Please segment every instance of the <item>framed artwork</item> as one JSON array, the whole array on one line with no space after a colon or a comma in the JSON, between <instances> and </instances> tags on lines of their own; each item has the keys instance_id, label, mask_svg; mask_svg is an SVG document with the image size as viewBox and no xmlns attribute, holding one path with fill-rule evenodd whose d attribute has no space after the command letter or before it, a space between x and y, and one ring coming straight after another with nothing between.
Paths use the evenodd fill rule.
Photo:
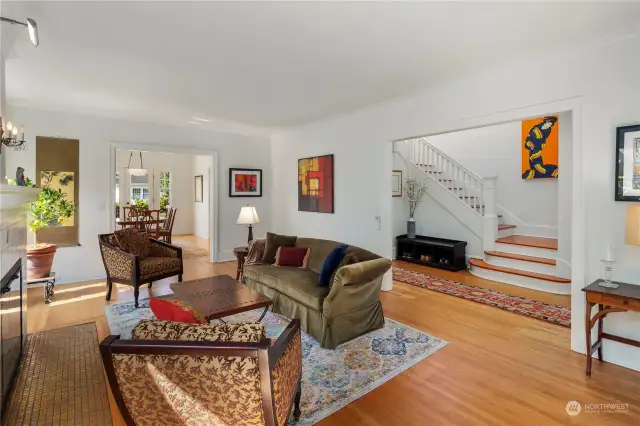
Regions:
<instances>
[{"instance_id":1,"label":"framed artwork","mask_svg":"<svg viewBox=\"0 0 640 426\"><path fill-rule=\"evenodd\" d=\"M38 242L56 244L61 247L79 246L79 224L81 208L79 193L80 180L79 165L79 139L70 139L36 136L35 158L36 162L35 173L35 184L42 187L46 186L63 192L65 201L76 205L76 210L70 218L55 218L50 222L48 227L36 231Z\"/></svg>"},{"instance_id":2,"label":"framed artwork","mask_svg":"<svg viewBox=\"0 0 640 426\"><path fill-rule=\"evenodd\" d=\"M262 197L262 169L249 169L229 168L229 197Z\"/></svg>"},{"instance_id":3,"label":"framed artwork","mask_svg":"<svg viewBox=\"0 0 640 426\"><path fill-rule=\"evenodd\" d=\"M392 197L402 197L402 171L400 170L393 170L391 175L392 179Z\"/></svg>"},{"instance_id":4,"label":"framed artwork","mask_svg":"<svg viewBox=\"0 0 640 426\"><path fill-rule=\"evenodd\" d=\"M195 202L202 203L203 201L203 175L197 175L199 176L195 176Z\"/></svg>"},{"instance_id":5,"label":"framed artwork","mask_svg":"<svg viewBox=\"0 0 640 426\"><path fill-rule=\"evenodd\" d=\"M522 132L521 136L522 156L522 179L558 178L558 115L535 118L522 121Z\"/></svg>"},{"instance_id":6,"label":"framed artwork","mask_svg":"<svg viewBox=\"0 0 640 426\"><path fill-rule=\"evenodd\" d=\"M640 201L640 125L630 125L616 128L616 167L615 190L615 201Z\"/></svg>"},{"instance_id":7,"label":"framed artwork","mask_svg":"<svg viewBox=\"0 0 640 426\"><path fill-rule=\"evenodd\" d=\"M298 211L325 213L334 213L334 155L325 155L321 156L299 159L298 162Z\"/></svg>"}]
</instances>

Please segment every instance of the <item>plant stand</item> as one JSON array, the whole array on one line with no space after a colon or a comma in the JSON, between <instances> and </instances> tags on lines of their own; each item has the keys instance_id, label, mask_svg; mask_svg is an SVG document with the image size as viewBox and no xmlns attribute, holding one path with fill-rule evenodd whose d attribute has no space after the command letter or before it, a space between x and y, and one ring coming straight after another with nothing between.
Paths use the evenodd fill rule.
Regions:
<instances>
[{"instance_id":1,"label":"plant stand","mask_svg":"<svg viewBox=\"0 0 640 426\"><path fill-rule=\"evenodd\" d=\"M49 304L52 300L54 295L54 291L55 283L56 279L55 272L52 271L47 277L30 279L31 280L27 280L27 285L44 283L44 300L45 304Z\"/></svg>"}]
</instances>

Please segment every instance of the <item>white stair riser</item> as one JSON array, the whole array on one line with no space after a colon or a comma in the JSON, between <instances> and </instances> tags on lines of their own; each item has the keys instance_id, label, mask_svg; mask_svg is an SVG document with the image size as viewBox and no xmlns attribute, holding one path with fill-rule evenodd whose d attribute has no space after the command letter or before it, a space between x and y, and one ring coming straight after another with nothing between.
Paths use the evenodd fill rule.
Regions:
<instances>
[{"instance_id":1,"label":"white stair riser","mask_svg":"<svg viewBox=\"0 0 640 426\"><path fill-rule=\"evenodd\" d=\"M507 258L496 256L486 255L486 262L492 265L505 267L539 273L553 275L555 275L556 269L555 265L551 265L514 259Z\"/></svg>"},{"instance_id":2,"label":"white stair riser","mask_svg":"<svg viewBox=\"0 0 640 426\"><path fill-rule=\"evenodd\" d=\"M518 254L551 259L557 259L557 250L552 250L535 247L531 247L512 244L507 244L496 242L495 245L495 251Z\"/></svg>"},{"instance_id":3,"label":"white stair riser","mask_svg":"<svg viewBox=\"0 0 640 426\"><path fill-rule=\"evenodd\" d=\"M478 267L471 265L470 272L474 275L486 279L498 282L550 293L567 295L571 294L571 284L558 283L507 273L487 269Z\"/></svg>"},{"instance_id":4,"label":"white stair riser","mask_svg":"<svg viewBox=\"0 0 640 426\"><path fill-rule=\"evenodd\" d=\"M516 230L516 228L514 227L510 227L512 228L500 229L498 231L498 238L509 236L514 234Z\"/></svg>"}]
</instances>

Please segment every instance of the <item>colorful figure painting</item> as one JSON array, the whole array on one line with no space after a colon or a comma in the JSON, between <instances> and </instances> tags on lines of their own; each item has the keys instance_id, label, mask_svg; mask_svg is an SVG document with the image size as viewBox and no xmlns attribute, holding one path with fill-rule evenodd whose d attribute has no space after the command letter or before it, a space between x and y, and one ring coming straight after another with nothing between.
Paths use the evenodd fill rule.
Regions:
<instances>
[{"instance_id":1,"label":"colorful figure painting","mask_svg":"<svg viewBox=\"0 0 640 426\"><path fill-rule=\"evenodd\" d=\"M545 117L526 120L522 121L522 179L558 178L558 116L547 116Z\"/></svg>"},{"instance_id":2,"label":"colorful figure painting","mask_svg":"<svg viewBox=\"0 0 640 426\"><path fill-rule=\"evenodd\" d=\"M306 158L298 160L298 211L326 213L334 213L334 155L326 155L324 156Z\"/></svg>"}]
</instances>

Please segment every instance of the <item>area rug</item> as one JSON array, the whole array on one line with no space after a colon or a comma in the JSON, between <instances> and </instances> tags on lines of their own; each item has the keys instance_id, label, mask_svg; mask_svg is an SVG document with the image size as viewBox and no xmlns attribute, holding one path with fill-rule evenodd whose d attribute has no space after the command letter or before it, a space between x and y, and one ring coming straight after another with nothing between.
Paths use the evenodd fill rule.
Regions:
<instances>
[{"instance_id":1,"label":"area rug","mask_svg":"<svg viewBox=\"0 0 640 426\"><path fill-rule=\"evenodd\" d=\"M500 292L457 282L398 267L393 267L393 280L424 288L430 290L499 308L507 311L567 327L571 326L571 309L562 306L549 304L526 298L510 295Z\"/></svg>"},{"instance_id":2,"label":"area rug","mask_svg":"<svg viewBox=\"0 0 640 426\"><path fill-rule=\"evenodd\" d=\"M94 322L40 332L28 336L28 344L21 361L14 385L3 414L3 424L10 425L81 425L112 425L112 421L106 384L98 344L96 326Z\"/></svg>"},{"instance_id":3,"label":"area rug","mask_svg":"<svg viewBox=\"0 0 640 426\"><path fill-rule=\"evenodd\" d=\"M299 422L295 423L291 420L289 424L304 425L311 425L335 412L379 386L444 347L447 342L387 318L383 328L367 334L341 345L334 350L322 349L317 341L306 333L302 332L303 367L301 408L302 414ZM133 302L110 305L105 308L111 334L120 334L122 338L130 338L132 328L142 319L153 318L153 314L149 308L149 299L140 299L138 309L134 308ZM268 338L276 339L290 321L279 315L268 312L263 320ZM249 322L258 320L262 309L225 317L226 322Z\"/></svg>"}]
</instances>

